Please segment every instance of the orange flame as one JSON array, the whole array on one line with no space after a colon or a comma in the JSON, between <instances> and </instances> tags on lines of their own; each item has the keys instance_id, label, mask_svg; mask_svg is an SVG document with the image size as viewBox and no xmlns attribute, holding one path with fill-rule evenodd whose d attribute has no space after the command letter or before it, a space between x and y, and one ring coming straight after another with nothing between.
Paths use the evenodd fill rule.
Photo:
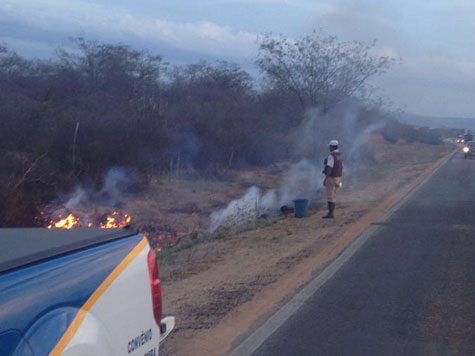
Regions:
<instances>
[{"instance_id":1,"label":"orange flame","mask_svg":"<svg viewBox=\"0 0 475 356\"><path fill-rule=\"evenodd\" d=\"M73 214L69 214L67 217L56 222L52 221L50 223L48 226L49 229L53 228L57 228L70 229L81 226L79 218L75 217Z\"/></svg>"},{"instance_id":2,"label":"orange flame","mask_svg":"<svg viewBox=\"0 0 475 356\"><path fill-rule=\"evenodd\" d=\"M95 224L93 222L83 223L80 218L73 215L74 214L70 214L65 218L59 217L59 220L51 220L46 228L50 229L55 228L69 229L81 227L93 228ZM115 210L112 214L106 217L106 221L99 224L100 228L108 229L113 228L121 228L125 227L131 224L132 218L129 214L125 213L121 213Z\"/></svg>"},{"instance_id":3,"label":"orange flame","mask_svg":"<svg viewBox=\"0 0 475 356\"><path fill-rule=\"evenodd\" d=\"M126 226L130 224L132 219L132 217L126 213L122 214L116 211L115 211L109 216L106 217L107 221L103 223L99 224L101 228L121 228Z\"/></svg>"}]
</instances>

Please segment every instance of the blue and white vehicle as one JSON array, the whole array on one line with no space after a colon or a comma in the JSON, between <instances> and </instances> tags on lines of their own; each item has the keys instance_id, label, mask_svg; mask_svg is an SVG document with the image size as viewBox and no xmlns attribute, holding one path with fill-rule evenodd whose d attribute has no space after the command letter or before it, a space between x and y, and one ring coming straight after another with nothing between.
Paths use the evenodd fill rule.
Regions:
<instances>
[{"instance_id":1,"label":"blue and white vehicle","mask_svg":"<svg viewBox=\"0 0 475 356\"><path fill-rule=\"evenodd\" d=\"M174 327L174 317L162 317L161 286L155 252L150 247L146 238L131 229L100 229L91 228L70 230L56 229L0 229L0 356L82 356L123 355L158 356L160 343Z\"/></svg>"}]
</instances>

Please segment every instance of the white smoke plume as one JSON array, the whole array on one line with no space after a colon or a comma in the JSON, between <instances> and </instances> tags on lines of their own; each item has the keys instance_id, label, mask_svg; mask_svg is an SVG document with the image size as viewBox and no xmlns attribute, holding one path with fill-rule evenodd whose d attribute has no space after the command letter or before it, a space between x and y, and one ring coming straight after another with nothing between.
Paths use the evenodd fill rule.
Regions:
<instances>
[{"instance_id":1,"label":"white smoke plume","mask_svg":"<svg viewBox=\"0 0 475 356\"><path fill-rule=\"evenodd\" d=\"M71 192L62 196L57 200L51 203L46 207L46 211L51 217L55 218L73 213L86 223L92 221L95 213L93 207L100 206L104 206L113 208L118 207L122 204L126 196L127 189L130 183L130 179L124 168L115 167L108 170L104 177L103 183L101 189L97 190L89 189L82 186L78 186Z\"/></svg>"},{"instance_id":2,"label":"white smoke plume","mask_svg":"<svg viewBox=\"0 0 475 356\"><path fill-rule=\"evenodd\" d=\"M308 159L303 159L297 163L292 165L286 173L280 187L279 191L278 210L281 206L292 204L293 200L300 199L311 199L321 187L323 179L321 171L322 171L322 167L318 167L316 161L311 161Z\"/></svg>"},{"instance_id":3,"label":"white smoke plume","mask_svg":"<svg viewBox=\"0 0 475 356\"><path fill-rule=\"evenodd\" d=\"M221 226L228 226L241 225L254 220L261 216L262 214L274 211L277 198L274 190L269 191L263 195L258 187L253 186L239 199L231 201L226 208L216 212L211 215L210 231L214 231Z\"/></svg>"},{"instance_id":4,"label":"white smoke plume","mask_svg":"<svg viewBox=\"0 0 475 356\"><path fill-rule=\"evenodd\" d=\"M285 205L291 205L295 199L311 199L316 193L321 185L322 179L319 178L317 166L307 159L303 159L299 162L292 165L285 175L280 188L277 190L270 190L264 193L256 186L250 187L244 196L229 203L227 207L212 214L209 230L214 231L221 226L236 226L244 224L254 220L265 214L271 215L279 213L281 207Z\"/></svg>"},{"instance_id":5,"label":"white smoke plume","mask_svg":"<svg viewBox=\"0 0 475 356\"><path fill-rule=\"evenodd\" d=\"M362 149L365 143L365 139L372 133L384 126L384 121L374 121L370 124L362 127L358 121L359 107L348 105L330 113L322 114L317 110L310 110L302 123L294 134L296 143L294 149L295 155L307 157L292 165L285 174L278 190L263 192L256 186L251 187L240 199L233 200L227 207L212 214L209 228L211 232L222 226L234 226L249 222L258 218L263 214L278 214L282 206L287 205L292 206L294 200L299 199L314 200L319 190L323 189L322 184L324 177L322 173L324 159L329 153L327 145L330 139L338 139L346 159L345 166L348 168L348 162L354 166L359 164L362 159ZM345 176L350 172L347 168Z\"/></svg>"}]
</instances>

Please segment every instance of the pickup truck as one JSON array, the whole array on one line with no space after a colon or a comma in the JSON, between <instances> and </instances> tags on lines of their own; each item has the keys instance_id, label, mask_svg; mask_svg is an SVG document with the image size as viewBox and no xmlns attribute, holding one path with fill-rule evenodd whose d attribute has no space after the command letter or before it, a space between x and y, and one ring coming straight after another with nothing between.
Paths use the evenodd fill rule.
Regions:
<instances>
[{"instance_id":1,"label":"pickup truck","mask_svg":"<svg viewBox=\"0 0 475 356\"><path fill-rule=\"evenodd\" d=\"M173 329L175 322L173 316L162 318L161 286L155 250L151 249L146 238L131 228L116 229L82 228L68 230L60 229L17 229L0 229L0 356L7 356L100 356L104 355L123 356L159 356L159 344Z\"/></svg>"}]
</instances>

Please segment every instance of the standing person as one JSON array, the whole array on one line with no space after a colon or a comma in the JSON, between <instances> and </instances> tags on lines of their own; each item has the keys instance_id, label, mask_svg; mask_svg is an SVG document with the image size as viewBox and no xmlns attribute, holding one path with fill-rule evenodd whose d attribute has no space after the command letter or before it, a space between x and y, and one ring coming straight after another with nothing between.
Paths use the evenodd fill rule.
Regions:
<instances>
[{"instance_id":1,"label":"standing person","mask_svg":"<svg viewBox=\"0 0 475 356\"><path fill-rule=\"evenodd\" d=\"M323 218L327 219L334 218L334 212L336 199L336 195L338 190L342 184L343 162L343 157L342 153L338 149L339 144L337 140L331 140L328 145L329 146L330 154L324 161L324 169L323 174L325 174L325 178L323 184L326 189L328 204L328 212Z\"/></svg>"}]
</instances>

